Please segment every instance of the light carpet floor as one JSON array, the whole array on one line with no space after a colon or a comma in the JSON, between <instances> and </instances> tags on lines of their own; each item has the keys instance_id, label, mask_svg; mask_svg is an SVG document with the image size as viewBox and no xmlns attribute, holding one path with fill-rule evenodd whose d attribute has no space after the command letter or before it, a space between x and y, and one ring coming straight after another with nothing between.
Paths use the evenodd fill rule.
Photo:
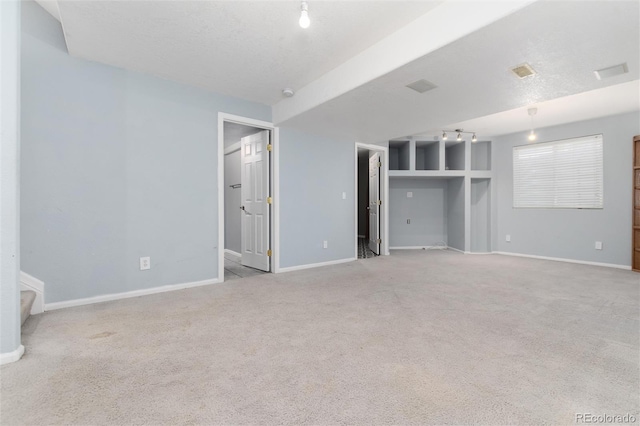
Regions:
<instances>
[{"instance_id":1,"label":"light carpet floor","mask_svg":"<svg viewBox=\"0 0 640 426\"><path fill-rule=\"evenodd\" d=\"M24 359L1 368L0 420L1 424L365 424L575 424L577 413L620 415L630 413L639 419L639 309L640 275L629 271L496 255L472 256L446 251L404 251L381 257L312 270L254 276L222 284L50 312L30 318L23 329Z\"/></svg>"}]
</instances>

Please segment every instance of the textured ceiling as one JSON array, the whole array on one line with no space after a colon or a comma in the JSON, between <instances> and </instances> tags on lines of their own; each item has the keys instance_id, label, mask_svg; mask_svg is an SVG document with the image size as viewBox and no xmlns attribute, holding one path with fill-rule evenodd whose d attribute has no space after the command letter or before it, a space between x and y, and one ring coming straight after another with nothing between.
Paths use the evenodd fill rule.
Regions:
<instances>
[{"instance_id":1,"label":"textured ceiling","mask_svg":"<svg viewBox=\"0 0 640 426\"><path fill-rule=\"evenodd\" d=\"M58 6L69 53L76 56L205 88L217 92L271 105L281 99L281 90L287 86L297 90L438 5L441 1L309 1L309 13L312 24L307 30L299 28L300 2L293 1L59 1Z\"/></svg>"},{"instance_id":2,"label":"textured ceiling","mask_svg":"<svg viewBox=\"0 0 640 426\"><path fill-rule=\"evenodd\" d=\"M448 127L452 124L532 105L638 79L640 75L640 3L636 1L565 1L539 1L415 61L282 123L312 131L344 136L363 142L376 142ZM600 81L594 77L593 71L627 61L630 73ZM586 97L573 103L567 102L555 113L560 117L564 114L575 119L571 109L576 106L585 107L584 102L591 102L593 108L598 109L598 97ZM512 74L509 69L524 62L529 62L539 74L521 81ZM435 89L419 95L404 85L423 78L437 85ZM614 95L629 100L625 105L636 103L640 95L636 89ZM521 120L516 116L506 115L504 119Z\"/></svg>"},{"instance_id":3,"label":"textured ceiling","mask_svg":"<svg viewBox=\"0 0 640 426\"><path fill-rule=\"evenodd\" d=\"M311 0L310 5L311 26L307 31L298 27L299 1L159 1L100 1L36 0L61 21L70 54L132 70L148 73L232 96L273 105L276 124L297 127L307 131L372 143L418 134L437 134L439 129L463 126L491 136L528 128L527 106L539 106L538 125L551 125L639 109L638 79L640 75L640 1L578 1L524 0L469 2L458 0L435 1L369 0L339 1ZM630 73L600 81L594 78L593 70L627 62ZM524 62L530 63L539 75L523 80L517 79L508 69ZM438 86L422 95L408 89L404 85L423 78ZM282 99L281 89L289 86L299 92L293 98Z\"/></svg>"}]
</instances>

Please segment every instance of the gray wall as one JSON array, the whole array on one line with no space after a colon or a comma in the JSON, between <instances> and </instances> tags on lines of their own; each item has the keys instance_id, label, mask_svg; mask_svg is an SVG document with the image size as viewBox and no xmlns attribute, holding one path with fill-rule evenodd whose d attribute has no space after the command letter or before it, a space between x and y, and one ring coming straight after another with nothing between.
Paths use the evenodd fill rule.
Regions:
<instances>
[{"instance_id":1,"label":"gray wall","mask_svg":"<svg viewBox=\"0 0 640 426\"><path fill-rule=\"evenodd\" d=\"M440 242L447 242L447 180L441 179L411 178L400 178L394 177L389 180L389 221L390 247L432 246ZM407 198L407 192L413 192L413 198ZM410 224L407 224L407 219L410 219Z\"/></svg>"},{"instance_id":2,"label":"gray wall","mask_svg":"<svg viewBox=\"0 0 640 426\"><path fill-rule=\"evenodd\" d=\"M0 325L0 353L9 353L15 351L20 345L20 319L19 300L20 242L19 244L20 210L19 164L20 160L19 108L20 102L18 89L19 85L20 55L20 1L0 1L0 25L2 32L0 43L0 133L1 137L0 146Z\"/></svg>"},{"instance_id":3,"label":"gray wall","mask_svg":"<svg viewBox=\"0 0 640 426\"><path fill-rule=\"evenodd\" d=\"M239 209L242 203L241 192L242 188L231 188L230 185L241 183L241 162L240 149L232 153L225 155L224 176L225 181L224 185L225 197L225 248L241 254L241 225L242 211Z\"/></svg>"},{"instance_id":4,"label":"gray wall","mask_svg":"<svg viewBox=\"0 0 640 426\"><path fill-rule=\"evenodd\" d=\"M71 57L67 54L60 24L34 2L23 2L22 37L22 225L22 270L46 282L46 303L194 281L216 278L218 247L217 162L217 115L219 111L269 121L272 114L267 106L219 95L157 78ZM152 270L139 271L140 256L151 256Z\"/></svg>"},{"instance_id":5,"label":"gray wall","mask_svg":"<svg viewBox=\"0 0 640 426\"><path fill-rule=\"evenodd\" d=\"M354 142L347 140L337 140L305 133L293 128L282 127L280 131L280 248L281 252L280 267L288 267L351 258L355 257L355 173ZM328 240L328 249L322 249L322 240ZM342 199L342 192L346 192L346 199Z\"/></svg>"},{"instance_id":6,"label":"gray wall","mask_svg":"<svg viewBox=\"0 0 640 426\"><path fill-rule=\"evenodd\" d=\"M448 246L464 251L465 249L465 205L464 178L454 178L448 180L447 203L447 211L448 215L447 226Z\"/></svg>"},{"instance_id":7,"label":"gray wall","mask_svg":"<svg viewBox=\"0 0 640 426\"><path fill-rule=\"evenodd\" d=\"M514 209L512 202L513 181L512 164L512 147L527 144L527 131L496 138L493 145L493 167L496 178L496 193L494 204L496 232L494 250L500 251L624 265L631 265L632 159L632 137L640 133L640 116L638 112L615 116L540 129L536 129L538 141L542 142L602 133L604 140L604 208L599 210L551 209ZM594 250L595 241L603 241L603 250ZM505 234L511 234L511 243L505 242Z\"/></svg>"}]
</instances>

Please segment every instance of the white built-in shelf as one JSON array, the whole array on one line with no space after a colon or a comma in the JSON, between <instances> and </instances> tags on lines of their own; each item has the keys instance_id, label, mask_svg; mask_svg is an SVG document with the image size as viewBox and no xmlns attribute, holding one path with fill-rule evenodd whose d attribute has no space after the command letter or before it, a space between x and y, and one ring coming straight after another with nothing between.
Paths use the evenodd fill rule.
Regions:
<instances>
[{"instance_id":1,"label":"white built-in shelf","mask_svg":"<svg viewBox=\"0 0 640 426\"><path fill-rule=\"evenodd\" d=\"M491 159L491 141L478 141L434 140L430 141L410 139L389 141L389 168L391 205L390 214L392 241L402 241L398 246L417 246L434 244L434 238L443 239L448 246L461 251L483 253L491 252L491 192L492 182ZM442 217L429 211L429 206L437 206L436 210L444 212ZM412 217L417 221L412 225L407 219Z\"/></svg>"},{"instance_id":2,"label":"white built-in shelf","mask_svg":"<svg viewBox=\"0 0 640 426\"><path fill-rule=\"evenodd\" d=\"M389 170L389 177L417 177L440 178L447 178L464 177L468 174L464 171L458 170L413 170L414 171L407 170Z\"/></svg>"},{"instance_id":3,"label":"white built-in shelf","mask_svg":"<svg viewBox=\"0 0 640 426\"><path fill-rule=\"evenodd\" d=\"M443 140L428 141L408 139L410 140L397 140L389 141L389 176L394 177L447 177L468 176L476 178L491 178L491 141L480 141L473 143L469 141Z\"/></svg>"}]
</instances>

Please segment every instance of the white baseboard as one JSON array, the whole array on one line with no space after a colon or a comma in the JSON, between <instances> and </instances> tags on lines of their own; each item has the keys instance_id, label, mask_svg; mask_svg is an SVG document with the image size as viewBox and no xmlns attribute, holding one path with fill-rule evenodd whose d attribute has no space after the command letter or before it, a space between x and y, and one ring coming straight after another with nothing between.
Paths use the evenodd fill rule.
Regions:
<instances>
[{"instance_id":1,"label":"white baseboard","mask_svg":"<svg viewBox=\"0 0 640 426\"><path fill-rule=\"evenodd\" d=\"M30 311L30 315L41 314L45 309L44 286L44 282L20 270L20 283L21 291L26 290L30 290L36 292L36 297L33 303Z\"/></svg>"},{"instance_id":2,"label":"white baseboard","mask_svg":"<svg viewBox=\"0 0 640 426\"><path fill-rule=\"evenodd\" d=\"M532 258L536 259L547 260L570 263L583 264L587 265L607 267L626 270L631 270L631 265L623 265L597 262L576 260L574 259L561 258L542 256L525 254L508 252L494 251L493 254L505 255L510 256Z\"/></svg>"},{"instance_id":3,"label":"white baseboard","mask_svg":"<svg viewBox=\"0 0 640 426\"><path fill-rule=\"evenodd\" d=\"M449 246L447 246L447 249L450 250L465 254L467 254L469 253L462 250Z\"/></svg>"},{"instance_id":4,"label":"white baseboard","mask_svg":"<svg viewBox=\"0 0 640 426\"><path fill-rule=\"evenodd\" d=\"M277 272L288 272L313 268L327 266L344 263L355 261L357 257L351 257L353 258L348 258L325 262L310 264L296 266L281 268Z\"/></svg>"},{"instance_id":5,"label":"white baseboard","mask_svg":"<svg viewBox=\"0 0 640 426\"><path fill-rule=\"evenodd\" d=\"M238 260L239 262L242 258L242 255L239 253L229 249L225 249L224 251L225 253L233 256L239 259Z\"/></svg>"},{"instance_id":6,"label":"white baseboard","mask_svg":"<svg viewBox=\"0 0 640 426\"><path fill-rule=\"evenodd\" d=\"M212 279L186 283L172 285L168 285L146 289L136 290L127 292L103 295L92 297L59 302L49 303L45 305L45 311L60 309L104 302L130 298L178 290L208 285L219 283L220 281L217 279Z\"/></svg>"},{"instance_id":7,"label":"white baseboard","mask_svg":"<svg viewBox=\"0 0 640 426\"><path fill-rule=\"evenodd\" d=\"M25 349L23 345L20 345L17 349L11 352L5 353L1 353L0 356L0 365L2 365L14 362L20 360L24 353Z\"/></svg>"},{"instance_id":8,"label":"white baseboard","mask_svg":"<svg viewBox=\"0 0 640 426\"><path fill-rule=\"evenodd\" d=\"M447 246L397 246L395 247L389 247L390 250L434 250L438 249L440 250L444 250L448 248Z\"/></svg>"}]
</instances>

